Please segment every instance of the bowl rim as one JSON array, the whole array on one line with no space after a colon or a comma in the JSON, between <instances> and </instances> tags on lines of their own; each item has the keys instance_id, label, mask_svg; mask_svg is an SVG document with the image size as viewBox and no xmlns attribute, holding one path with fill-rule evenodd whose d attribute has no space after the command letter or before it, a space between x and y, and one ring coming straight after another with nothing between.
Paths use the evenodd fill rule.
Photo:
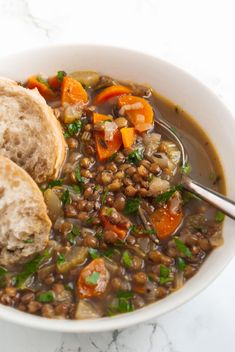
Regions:
<instances>
[{"instance_id":1,"label":"bowl rim","mask_svg":"<svg viewBox=\"0 0 235 352\"><path fill-rule=\"evenodd\" d=\"M219 270L216 271L196 289L192 290L187 293L187 297L183 297L178 298L177 303L171 301L162 308L158 309L158 302L156 302L130 313L119 315L112 317L107 317L95 319L79 320L62 320L45 318L22 312L14 308L8 307L0 304L0 318L10 322L25 326L42 330L73 333L77 332L81 333L98 332L106 331L125 328L163 315L177 308L186 303L195 297L211 284L221 273L229 263L234 255L230 255L224 261ZM206 93L217 100L226 115L233 119L234 118L231 112L225 105L221 99L209 88L205 84L185 70L166 60L140 50L129 49L125 47L89 43L87 44L73 42L71 43L58 43L39 46L24 50L17 50L9 54L0 56L0 62L8 59L12 60L16 56L28 56L32 53L35 54L43 51L47 51L71 49L91 49L108 50L122 52L126 54L130 53L140 56L144 59L151 59L155 60L156 64L164 65L170 67L180 75L184 79L190 79L199 89L203 88ZM181 289L173 294L175 297ZM226 174L225 176L225 188L226 186ZM163 301L167 301L166 297Z\"/></svg>"}]
</instances>

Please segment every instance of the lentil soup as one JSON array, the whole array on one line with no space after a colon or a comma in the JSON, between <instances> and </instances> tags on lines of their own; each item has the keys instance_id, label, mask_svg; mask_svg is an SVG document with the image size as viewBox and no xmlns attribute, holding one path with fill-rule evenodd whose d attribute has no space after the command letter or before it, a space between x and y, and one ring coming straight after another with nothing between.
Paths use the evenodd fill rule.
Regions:
<instances>
[{"instance_id":1,"label":"lentil soup","mask_svg":"<svg viewBox=\"0 0 235 352\"><path fill-rule=\"evenodd\" d=\"M219 159L207 136L190 116L180 108L159 95L150 88L138 84L121 81L90 71L80 71L67 74L60 70L57 75L46 79L39 76L30 77L24 84L28 88L37 88L52 108L63 128L68 148L67 157L58 179L40 185L52 224L49 243L45 250L20 267L9 270L0 266L0 302L25 312L49 318L80 319L103 317L133 311L163 298L183 286L186 281L196 274L203 262L213 249L222 244L222 230L223 214L181 187L179 181L181 173L191 174L195 179L217 191L224 192L224 179ZM159 130L154 121L160 113L175 129L185 145L189 155L189 163L181 168L181 155L177 145Z\"/></svg>"}]
</instances>

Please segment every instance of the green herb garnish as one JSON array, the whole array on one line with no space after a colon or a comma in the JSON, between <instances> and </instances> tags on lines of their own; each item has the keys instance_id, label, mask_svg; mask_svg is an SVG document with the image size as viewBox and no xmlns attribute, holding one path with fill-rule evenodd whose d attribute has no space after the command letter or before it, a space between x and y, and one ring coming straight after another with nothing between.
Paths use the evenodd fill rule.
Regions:
<instances>
[{"instance_id":1,"label":"green herb garnish","mask_svg":"<svg viewBox=\"0 0 235 352\"><path fill-rule=\"evenodd\" d=\"M195 199L201 201L201 199L199 197L192 193L187 191L184 191L183 194L182 198L183 200L183 204L187 204L190 200Z\"/></svg>"},{"instance_id":2,"label":"green herb garnish","mask_svg":"<svg viewBox=\"0 0 235 352\"><path fill-rule=\"evenodd\" d=\"M42 255L37 255L34 259L27 263L23 266L23 270L15 277L15 286L19 287L23 286L23 285L27 279L35 273L43 262L50 257L50 253L46 250Z\"/></svg>"},{"instance_id":3,"label":"green herb garnish","mask_svg":"<svg viewBox=\"0 0 235 352\"><path fill-rule=\"evenodd\" d=\"M130 153L129 154L127 158L129 162L130 162L137 165L143 158L143 153L141 149L137 149L135 150Z\"/></svg>"},{"instance_id":4,"label":"green herb garnish","mask_svg":"<svg viewBox=\"0 0 235 352\"><path fill-rule=\"evenodd\" d=\"M108 190L104 190L106 191L102 194L101 199L101 204L104 205L106 201L109 191Z\"/></svg>"},{"instance_id":5,"label":"green herb garnish","mask_svg":"<svg viewBox=\"0 0 235 352\"><path fill-rule=\"evenodd\" d=\"M78 185L73 185L73 189L75 193L81 195L82 193L82 187Z\"/></svg>"},{"instance_id":6,"label":"green herb garnish","mask_svg":"<svg viewBox=\"0 0 235 352\"><path fill-rule=\"evenodd\" d=\"M85 282L90 285L96 285L99 279L100 275L100 273L95 271L93 273L85 278Z\"/></svg>"},{"instance_id":7,"label":"green herb garnish","mask_svg":"<svg viewBox=\"0 0 235 352\"><path fill-rule=\"evenodd\" d=\"M77 120L67 125L67 130L66 132L70 135L68 136L72 136L75 135L79 133L82 127L82 123L81 120Z\"/></svg>"},{"instance_id":8,"label":"green herb garnish","mask_svg":"<svg viewBox=\"0 0 235 352\"><path fill-rule=\"evenodd\" d=\"M159 280L160 285L166 284L167 283L173 281L173 278L172 277L168 277L164 278L165 277L160 277Z\"/></svg>"},{"instance_id":9,"label":"green herb garnish","mask_svg":"<svg viewBox=\"0 0 235 352\"><path fill-rule=\"evenodd\" d=\"M86 224L90 225L94 222L95 218L96 217L90 217L86 220Z\"/></svg>"},{"instance_id":10,"label":"green herb garnish","mask_svg":"<svg viewBox=\"0 0 235 352\"><path fill-rule=\"evenodd\" d=\"M76 180L81 183L85 182L84 181L83 177L81 175L80 166L78 165L75 171Z\"/></svg>"},{"instance_id":11,"label":"green herb garnish","mask_svg":"<svg viewBox=\"0 0 235 352\"><path fill-rule=\"evenodd\" d=\"M160 277L168 278L166 277L168 277L170 273L170 269L164 265L161 264L160 267Z\"/></svg>"},{"instance_id":12,"label":"green herb garnish","mask_svg":"<svg viewBox=\"0 0 235 352\"><path fill-rule=\"evenodd\" d=\"M69 291L72 291L73 293L74 287L74 286L72 282L68 282L70 283L65 284L65 289Z\"/></svg>"},{"instance_id":13,"label":"green herb garnish","mask_svg":"<svg viewBox=\"0 0 235 352\"><path fill-rule=\"evenodd\" d=\"M56 263L59 265L63 264L64 262L65 264L66 259L65 261L65 257L64 254L59 253L57 256Z\"/></svg>"},{"instance_id":14,"label":"green herb garnish","mask_svg":"<svg viewBox=\"0 0 235 352\"><path fill-rule=\"evenodd\" d=\"M52 188L56 186L61 186L63 182L63 179L56 179L58 180L53 180L48 183L47 188Z\"/></svg>"},{"instance_id":15,"label":"green herb garnish","mask_svg":"<svg viewBox=\"0 0 235 352\"><path fill-rule=\"evenodd\" d=\"M112 257L114 253L114 249L112 248L110 248L108 249L102 253L102 256L109 258L111 258Z\"/></svg>"},{"instance_id":16,"label":"green herb garnish","mask_svg":"<svg viewBox=\"0 0 235 352\"><path fill-rule=\"evenodd\" d=\"M185 164L181 166L180 171L182 174L188 175L190 174L192 170L192 166L188 163L185 163Z\"/></svg>"},{"instance_id":17,"label":"green herb garnish","mask_svg":"<svg viewBox=\"0 0 235 352\"><path fill-rule=\"evenodd\" d=\"M136 213L138 211L140 204L141 201L140 198L131 198L126 200L124 209L124 213L127 214L127 215Z\"/></svg>"},{"instance_id":18,"label":"green herb garnish","mask_svg":"<svg viewBox=\"0 0 235 352\"><path fill-rule=\"evenodd\" d=\"M5 267L0 266L0 277L4 276L7 272L7 269L3 268Z\"/></svg>"},{"instance_id":19,"label":"green herb garnish","mask_svg":"<svg viewBox=\"0 0 235 352\"><path fill-rule=\"evenodd\" d=\"M192 254L189 248L179 239L175 237L174 240L178 249L187 257L191 258L192 256Z\"/></svg>"},{"instance_id":20,"label":"green herb garnish","mask_svg":"<svg viewBox=\"0 0 235 352\"><path fill-rule=\"evenodd\" d=\"M63 82L62 81L64 77L65 75L66 77L66 72L64 71L58 71L57 74L57 78L59 82Z\"/></svg>"},{"instance_id":21,"label":"green herb garnish","mask_svg":"<svg viewBox=\"0 0 235 352\"><path fill-rule=\"evenodd\" d=\"M123 253L122 257L122 261L125 266L127 267L131 267L132 263L132 259L128 251L126 249Z\"/></svg>"},{"instance_id":22,"label":"green herb garnish","mask_svg":"<svg viewBox=\"0 0 235 352\"><path fill-rule=\"evenodd\" d=\"M72 201L69 193L69 190L68 189L64 191L60 199L61 199L61 200L63 204L64 205L71 204Z\"/></svg>"},{"instance_id":23,"label":"green herb garnish","mask_svg":"<svg viewBox=\"0 0 235 352\"><path fill-rule=\"evenodd\" d=\"M215 215L215 218L216 222L223 222L225 217L225 214L220 211L217 211Z\"/></svg>"},{"instance_id":24,"label":"green herb garnish","mask_svg":"<svg viewBox=\"0 0 235 352\"><path fill-rule=\"evenodd\" d=\"M34 239L29 238L29 239L24 240L23 242L27 244L34 243Z\"/></svg>"},{"instance_id":25,"label":"green herb garnish","mask_svg":"<svg viewBox=\"0 0 235 352\"><path fill-rule=\"evenodd\" d=\"M108 159L108 161L113 161L115 158L117 154L116 152L112 154Z\"/></svg>"},{"instance_id":26,"label":"green herb garnish","mask_svg":"<svg viewBox=\"0 0 235 352\"><path fill-rule=\"evenodd\" d=\"M156 235L156 230L154 229L147 229L149 230L145 230L144 233L145 234L152 235Z\"/></svg>"},{"instance_id":27,"label":"green herb garnish","mask_svg":"<svg viewBox=\"0 0 235 352\"><path fill-rule=\"evenodd\" d=\"M113 210L113 208L107 208L106 211L106 215L109 216L112 214Z\"/></svg>"},{"instance_id":28,"label":"green herb garnish","mask_svg":"<svg viewBox=\"0 0 235 352\"><path fill-rule=\"evenodd\" d=\"M75 225L73 225L73 228L71 232L67 235L67 239L68 241L71 245L75 245L76 243L76 237L79 236L80 236L80 229Z\"/></svg>"},{"instance_id":29,"label":"green herb garnish","mask_svg":"<svg viewBox=\"0 0 235 352\"><path fill-rule=\"evenodd\" d=\"M49 88L50 88L48 81L41 76L37 76L37 81L45 85Z\"/></svg>"},{"instance_id":30,"label":"green herb garnish","mask_svg":"<svg viewBox=\"0 0 235 352\"><path fill-rule=\"evenodd\" d=\"M184 270L186 267L187 266L183 258L179 257L176 259L176 263L177 267L180 271L184 271Z\"/></svg>"},{"instance_id":31,"label":"green herb garnish","mask_svg":"<svg viewBox=\"0 0 235 352\"><path fill-rule=\"evenodd\" d=\"M133 293L129 291L123 292L122 291L117 293L118 302L114 305L110 305L108 309L108 315L111 316L119 313L123 313L132 312L134 309L133 305L130 300L134 297Z\"/></svg>"},{"instance_id":32,"label":"green herb garnish","mask_svg":"<svg viewBox=\"0 0 235 352\"><path fill-rule=\"evenodd\" d=\"M55 295L53 291L48 291L43 293L42 293L37 296L37 301L41 302L42 303L49 303L54 301L55 297Z\"/></svg>"},{"instance_id":33,"label":"green herb garnish","mask_svg":"<svg viewBox=\"0 0 235 352\"><path fill-rule=\"evenodd\" d=\"M178 184L180 185L177 185L173 186L170 190L158 195L155 199L156 202L158 203L162 202L165 203L169 201L169 200L176 191L181 191L182 189L182 185Z\"/></svg>"},{"instance_id":34,"label":"green herb garnish","mask_svg":"<svg viewBox=\"0 0 235 352\"><path fill-rule=\"evenodd\" d=\"M96 259L100 257L100 254L98 250L93 248L89 248L88 251L90 255L92 258L92 259Z\"/></svg>"},{"instance_id":35,"label":"green herb garnish","mask_svg":"<svg viewBox=\"0 0 235 352\"><path fill-rule=\"evenodd\" d=\"M160 285L162 285L166 283L170 282L174 279L173 278L169 276L171 272L169 268L164 265L161 264L160 267L160 274L159 281Z\"/></svg>"}]
</instances>

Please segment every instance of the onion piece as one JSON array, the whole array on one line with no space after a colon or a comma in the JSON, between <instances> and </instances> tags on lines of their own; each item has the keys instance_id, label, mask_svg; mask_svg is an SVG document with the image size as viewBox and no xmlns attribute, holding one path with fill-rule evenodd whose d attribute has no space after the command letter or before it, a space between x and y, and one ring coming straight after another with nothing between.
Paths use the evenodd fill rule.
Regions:
<instances>
[{"instance_id":1,"label":"onion piece","mask_svg":"<svg viewBox=\"0 0 235 352\"><path fill-rule=\"evenodd\" d=\"M57 218L62 217L63 215L63 213L61 201L53 189L47 189L44 193L44 199L47 206L49 216L52 221L55 222Z\"/></svg>"},{"instance_id":2,"label":"onion piece","mask_svg":"<svg viewBox=\"0 0 235 352\"><path fill-rule=\"evenodd\" d=\"M212 247L218 247L223 245L224 241L222 236L222 232L221 230L217 230L209 239L209 241Z\"/></svg>"},{"instance_id":3,"label":"onion piece","mask_svg":"<svg viewBox=\"0 0 235 352\"><path fill-rule=\"evenodd\" d=\"M147 156L151 156L155 153L157 152L161 139L161 135L157 133L153 133L149 134L145 134L143 138L143 142L145 146L145 150L144 154Z\"/></svg>"},{"instance_id":4,"label":"onion piece","mask_svg":"<svg viewBox=\"0 0 235 352\"><path fill-rule=\"evenodd\" d=\"M181 211L182 199L180 192L176 191L172 196L169 201L169 212L174 215L174 214L178 214Z\"/></svg>"},{"instance_id":5,"label":"onion piece","mask_svg":"<svg viewBox=\"0 0 235 352\"><path fill-rule=\"evenodd\" d=\"M77 320L84 319L89 319L102 317L100 315L92 305L92 304L88 302L85 300L80 300L78 304L77 305L75 313L75 319L79 319Z\"/></svg>"},{"instance_id":6,"label":"onion piece","mask_svg":"<svg viewBox=\"0 0 235 352\"><path fill-rule=\"evenodd\" d=\"M88 256L88 251L87 247L73 247L65 256L65 260L63 263L57 264L57 270L61 273L65 273L79 265L83 264L87 258Z\"/></svg>"},{"instance_id":7,"label":"onion piece","mask_svg":"<svg viewBox=\"0 0 235 352\"><path fill-rule=\"evenodd\" d=\"M159 177L153 177L153 178L150 183L149 187L149 191L150 191L152 196L156 196L160 193L166 192L166 191L170 189L170 183L168 181L164 180L163 180Z\"/></svg>"},{"instance_id":8,"label":"onion piece","mask_svg":"<svg viewBox=\"0 0 235 352\"><path fill-rule=\"evenodd\" d=\"M176 275L175 276L174 285L174 289L177 290L181 288L184 284L184 272L182 271L177 271Z\"/></svg>"},{"instance_id":9,"label":"onion piece","mask_svg":"<svg viewBox=\"0 0 235 352\"><path fill-rule=\"evenodd\" d=\"M76 120L81 118L82 114L82 110L83 104L79 103L72 105L67 104L65 105L64 116L64 123L68 124L73 122Z\"/></svg>"},{"instance_id":10,"label":"onion piece","mask_svg":"<svg viewBox=\"0 0 235 352\"><path fill-rule=\"evenodd\" d=\"M104 126L104 130L105 136L104 136L106 141L112 141L113 139L113 137L115 133L118 128L117 124L115 122L111 121L105 121Z\"/></svg>"}]
</instances>

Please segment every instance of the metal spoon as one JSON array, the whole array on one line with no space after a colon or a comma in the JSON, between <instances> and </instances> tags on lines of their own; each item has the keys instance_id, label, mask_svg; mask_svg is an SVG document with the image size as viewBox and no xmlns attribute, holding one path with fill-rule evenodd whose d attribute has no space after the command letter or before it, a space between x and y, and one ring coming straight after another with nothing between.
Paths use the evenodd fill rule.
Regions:
<instances>
[{"instance_id":1,"label":"metal spoon","mask_svg":"<svg viewBox=\"0 0 235 352\"><path fill-rule=\"evenodd\" d=\"M190 177L183 174L180 183L186 190L191 192L198 196L202 199L214 206L216 208L220 210L225 214L229 216L230 218L235 219L235 202L224 196L215 191L208 188L195 181ZM171 137L177 144L181 152L181 158L182 166L186 165L188 158L186 151L183 144L180 139L174 131L174 130L168 123L163 120L158 118L155 121L164 131L167 135Z\"/></svg>"}]
</instances>

